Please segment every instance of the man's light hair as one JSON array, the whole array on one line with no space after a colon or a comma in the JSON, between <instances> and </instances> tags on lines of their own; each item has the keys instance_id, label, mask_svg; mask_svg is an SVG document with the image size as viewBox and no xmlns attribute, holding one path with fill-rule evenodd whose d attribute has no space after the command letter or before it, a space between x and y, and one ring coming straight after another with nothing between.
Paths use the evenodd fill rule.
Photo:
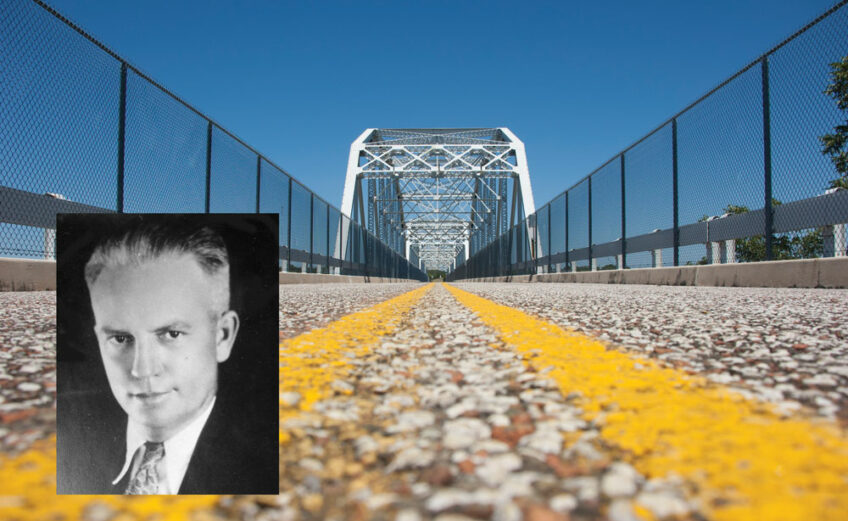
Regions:
<instances>
[{"instance_id":1,"label":"man's light hair","mask_svg":"<svg viewBox=\"0 0 848 521\"><path fill-rule=\"evenodd\" d=\"M104 268L136 266L168 256L176 256L187 254L193 256L201 268L211 279L210 288L212 299L212 312L218 314L230 309L229 260L226 247L222 237L210 227L196 225L181 219L140 217L131 219L113 233L109 234L98 243L85 267L85 279L90 290Z\"/></svg>"}]
</instances>

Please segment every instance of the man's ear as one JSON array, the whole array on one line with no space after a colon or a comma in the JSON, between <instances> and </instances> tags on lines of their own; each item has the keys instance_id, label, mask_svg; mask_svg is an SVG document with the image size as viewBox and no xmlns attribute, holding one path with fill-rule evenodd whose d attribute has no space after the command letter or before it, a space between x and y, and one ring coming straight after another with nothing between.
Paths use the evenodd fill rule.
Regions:
<instances>
[{"instance_id":1,"label":"man's ear","mask_svg":"<svg viewBox=\"0 0 848 521\"><path fill-rule=\"evenodd\" d=\"M230 356L239 328L239 317L235 311L229 310L221 315L217 322L216 335L216 359L219 364L226 361Z\"/></svg>"}]
</instances>

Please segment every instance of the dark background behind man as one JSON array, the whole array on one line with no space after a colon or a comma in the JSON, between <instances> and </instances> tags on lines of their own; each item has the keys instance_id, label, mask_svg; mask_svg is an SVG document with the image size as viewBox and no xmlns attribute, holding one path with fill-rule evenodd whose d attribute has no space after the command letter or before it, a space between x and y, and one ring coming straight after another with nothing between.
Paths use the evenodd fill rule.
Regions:
<instances>
[{"instance_id":1,"label":"dark background behind man","mask_svg":"<svg viewBox=\"0 0 848 521\"><path fill-rule=\"evenodd\" d=\"M228 462L226 453L203 455L217 472L225 472L225 467L249 464L255 468L237 490L199 490L194 493L278 493L278 409L278 217L274 215L191 214L182 216L93 214L60 216L57 229L57 391L58 395L57 414L58 488L60 493L123 493L108 488L112 475L92 489L87 489L91 484L76 483L77 466L112 467L117 453L107 447L89 454L92 438L104 436L111 446L124 437L126 416L112 395L98 348L89 291L84 278L84 267L100 238L132 219L187 219L212 228L220 234L226 244L230 263L230 308L238 313L240 326L229 360L218 365L218 401L215 407L227 410L226 422L237 437L231 443L245 443L250 453Z\"/></svg>"}]
</instances>

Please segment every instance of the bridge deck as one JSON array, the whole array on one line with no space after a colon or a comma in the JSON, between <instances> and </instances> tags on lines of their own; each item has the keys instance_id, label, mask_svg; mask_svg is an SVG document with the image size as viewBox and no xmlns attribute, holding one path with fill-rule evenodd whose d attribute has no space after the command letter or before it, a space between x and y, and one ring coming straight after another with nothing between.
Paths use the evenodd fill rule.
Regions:
<instances>
[{"instance_id":1,"label":"bridge deck","mask_svg":"<svg viewBox=\"0 0 848 521\"><path fill-rule=\"evenodd\" d=\"M539 284L404 285L400 284L281 286L281 494L277 496L147 498L54 496L54 293L0 294L0 438L4 455L0 455L1 511L11 519L92 519L143 519L158 511L167 519L184 519L191 510L203 519L531 519L744 519L841 519L848 506L848 437L845 432L848 389L847 325L848 291Z\"/></svg>"}]
</instances>

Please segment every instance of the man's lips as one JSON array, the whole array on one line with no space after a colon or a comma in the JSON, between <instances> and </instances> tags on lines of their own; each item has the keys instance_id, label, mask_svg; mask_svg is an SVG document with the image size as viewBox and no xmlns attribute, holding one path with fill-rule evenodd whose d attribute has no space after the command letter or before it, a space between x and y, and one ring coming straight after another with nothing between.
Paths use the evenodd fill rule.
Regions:
<instances>
[{"instance_id":1,"label":"man's lips","mask_svg":"<svg viewBox=\"0 0 848 521\"><path fill-rule=\"evenodd\" d=\"M160 392L154 391L147 391L135 393L129 393L130 398L144 402L150 404L157 403L165 399L169 395L173 392L173 389Z\"/></svg>"}]
</instances>

